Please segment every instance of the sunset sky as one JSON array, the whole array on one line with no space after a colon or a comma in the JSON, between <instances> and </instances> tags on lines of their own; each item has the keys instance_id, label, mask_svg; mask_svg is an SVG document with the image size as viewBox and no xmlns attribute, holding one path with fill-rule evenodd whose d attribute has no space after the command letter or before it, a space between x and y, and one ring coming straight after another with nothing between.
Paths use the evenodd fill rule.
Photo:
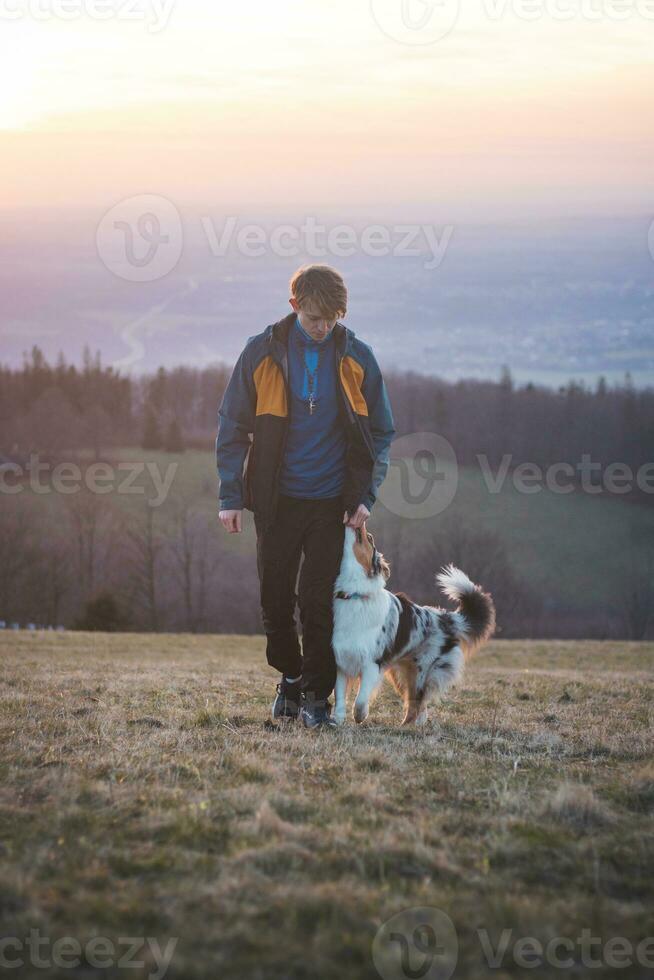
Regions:
<instances>
[{"instance_id":1,"label":"sunset sky","mask_svg":"<svg viewBox=\"0 0 654 980\"><path fill-rule=\"evenodd\" d=\"M80 0L68 21L51 15L55 0L3 0L0 18L0 207L106 207L125 196L157 192L194 207L242 207L272 211L320 206L331 210L365 208L436 213L446 220L540 215L643 213L654 208L653 180L654 2L614 4L601 16L599 0L531 0L529 7L504 0L464 0L456 18L456 0L444 0L433 12L446 36L416 44L418 31L392 36L403 0L292 0L215 3L198 0L141 4L139 19L125 19L125 0L115 0L109 20L92 17L93 3ZM411 0L415 19L430 11L421 0Z\"/></svg>"}]
</instances>

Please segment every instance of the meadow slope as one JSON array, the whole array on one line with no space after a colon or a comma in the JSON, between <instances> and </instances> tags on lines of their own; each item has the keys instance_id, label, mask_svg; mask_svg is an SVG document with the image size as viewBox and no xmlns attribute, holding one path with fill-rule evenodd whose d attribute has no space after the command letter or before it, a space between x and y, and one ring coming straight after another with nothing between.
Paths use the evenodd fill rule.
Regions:
<instances>
[{"instance_id":1,"label":"meadow slope","mask_svg":"<svg viewBox=\"0 0 654 980\"><path fill-rule=\"evenodd\" d=\"M0 634L1 759L0 806L0 893L3 936L26 937L32 928L49 937L157 937L163 948L170 937L178 939L167 977L191 978L377 978L370 952L381 924L401 910L429 906L446 911L459 934L457 978L526 976L516 964L514 942L521 937L577 939L585 927L605 942L621 936L634 945L654 933L653 736L654 643L494 641L470 663L463 684L443 702L424 731L399 730L400 706L390 687L381 694L366 725L318 734L272 728L267 718L276 675L266 666L262 637L8 632ZM20 976L125 977L126 970L83 963L76 969L23 967ZM615 975L610 965L585 968L574 945L575 967L543 966L530 975L567 977ZM513 930L500 966L491 970L485 962L479 929L496 945L503 930ZM395 951L382 951L384 980L402 976ZM623 977L645 976L642 965L618 970ZM150 976L155 964L147 961L129 977Z\"/></svg>"}]
</instances>

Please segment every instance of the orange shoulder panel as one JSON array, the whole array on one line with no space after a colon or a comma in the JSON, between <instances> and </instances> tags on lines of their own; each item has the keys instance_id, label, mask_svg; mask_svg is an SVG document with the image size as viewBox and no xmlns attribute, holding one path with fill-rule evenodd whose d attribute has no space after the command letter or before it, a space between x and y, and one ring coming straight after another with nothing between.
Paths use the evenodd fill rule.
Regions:
<instances>
[{"instance_id":1,"label":"orange shoulder panel","mask_svg":"<svg viewBox=\"0 0 654 980\"><path fill-rule=\"evenodd\" d=\"M368 408L365 399L361 390L364 374L364 369L354 358L347 356L342 359L340 367L341 380L349 401L355 413L368 417Z\"/></svg>"},{"instance_id":2,"label":"orange shoulder panel","mask_svg":"<svg viewBox=\"0 0 654 980\"><path fill-rule=\"evenodd\" d=\"M268 414L281 417L287 417L288 411L286 393L283 376L280 369L271 356L265 356L258 365L253 374L253 378L257 394L256 415Z\"/></svg>"}]
</instances>

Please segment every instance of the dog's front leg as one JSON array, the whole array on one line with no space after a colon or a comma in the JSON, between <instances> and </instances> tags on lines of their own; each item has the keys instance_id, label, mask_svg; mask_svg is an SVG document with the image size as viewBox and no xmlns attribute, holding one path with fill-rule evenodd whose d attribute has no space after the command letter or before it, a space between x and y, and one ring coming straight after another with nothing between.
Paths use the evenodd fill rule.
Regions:
<instances>
[{"instance_id":1,"label":"dog's front leg","mask_svg":"<svg viewBox=\"0 0 654 980\"><path fill-rule=\"evenodd\" d=\"M342 670L338 669L335 690L335 704L334 719L338 725L344 724L346 717L346 702L348 677Z\"/></svg>"},{"instance_id":2,"label":"dog's front leg","mask_svg":"<svg viewBox=\"0 0 654 980\"><path fill-rule=\"evenodd\" d=\"M358 692L354 707L354 718L357 723L361 723L368 717L369 709L369 701L380 680L380 671L379 666L375 663L365 665L362 673Z\"/></svg>"}]
</instances>

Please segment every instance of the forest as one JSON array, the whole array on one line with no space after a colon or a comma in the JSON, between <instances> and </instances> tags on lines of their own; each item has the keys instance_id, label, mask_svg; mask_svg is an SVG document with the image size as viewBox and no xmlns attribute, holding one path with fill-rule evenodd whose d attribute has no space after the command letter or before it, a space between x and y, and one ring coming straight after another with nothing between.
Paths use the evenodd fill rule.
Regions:
<instances>
[{"instance_id":1,"label":"forest","mask_svg":"<svg viewBox=\"0 0 654 980\"><path fill-rule=\"evenodd\" d=\"M129 630L254 633L261 630L251 520L240 538L226 535L219 524L215 447L218 407L232 367L217 362L201 370L182 366L139 376L123 376L86 349L79 367L61 356L51 365L35 346L20 367L0 366L0 620L7 624ZM394 570L389 588L406 590L418 600L439 604L432 578L440 565L453 560L495 594L503 636L537 636L643 638L652 632L654 528L654 388L635 388L628 373L622 383L609 385L601 376L592 388L572 379L557 390L533 384L516 385L507 366L496 381L469 379L453 382L415 372L384 371L398 438L434 432L452 445L462 480L454 505L430 520L411 521L392 513L378 500L369 522ZM564 463L571 467L574 492L565 496L548 495L552 510L512 490L492 499L478 476L480 455L495 472L508 457L512 473L525 462L546 469ZM582 483L580 460L589 456L599 475L618 464L644 476L609 491L599 480L591 493ZM132 493L120 492L126 480L109 479L101 491L83 476L101 464L107 477L132 468ZM59 490L52 476L64 464L83 475L76 485ZM164 500L156 497L149 476L171 474ZM586 571L567 589L566 566ZM45 484L39 487L31 477L38 463Z\"/></svg>"}]
</instances>

